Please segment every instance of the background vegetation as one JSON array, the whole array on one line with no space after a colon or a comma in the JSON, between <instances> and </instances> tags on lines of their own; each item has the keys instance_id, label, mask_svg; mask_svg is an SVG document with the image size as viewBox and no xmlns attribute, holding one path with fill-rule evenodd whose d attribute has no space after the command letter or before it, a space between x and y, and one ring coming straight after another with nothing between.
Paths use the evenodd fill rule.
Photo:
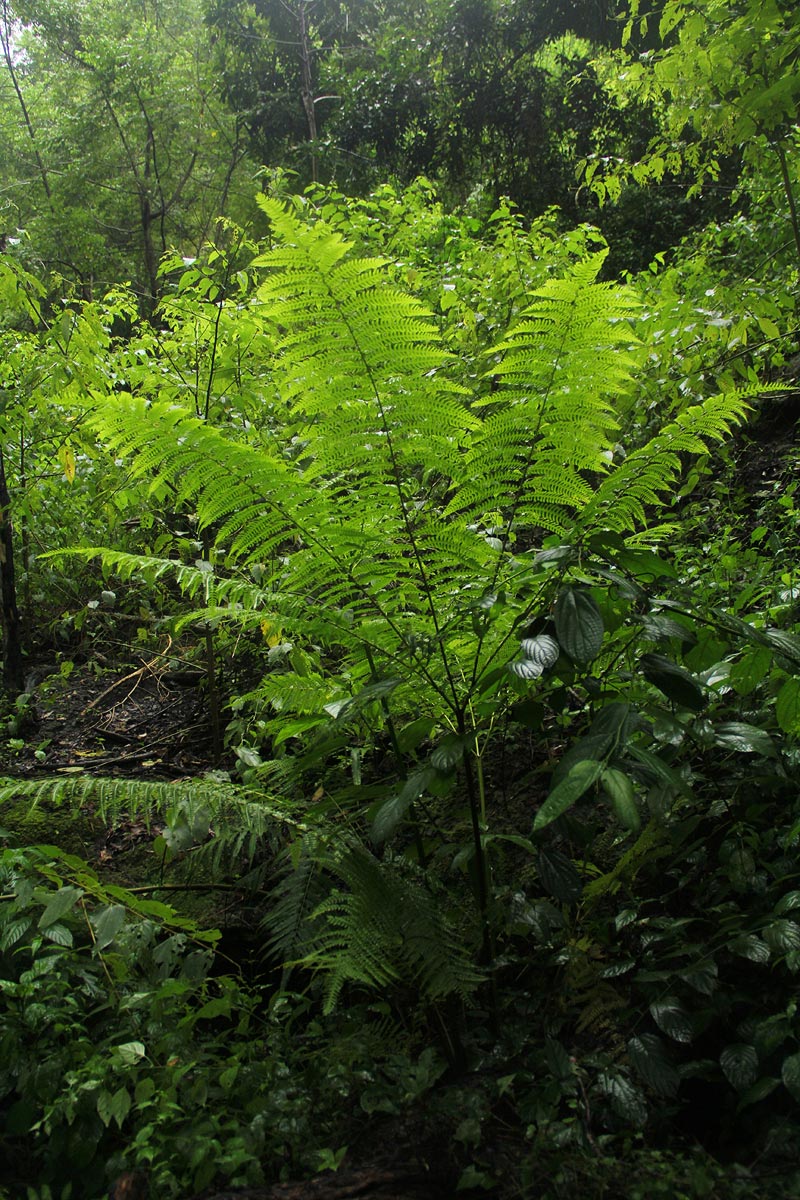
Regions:
<instances>
[{"instance_id":1,"label":"background vegetation","mask_svg":"<svg viewBox=\"0 0 800 1200\"><path fill-rule=\"evenodd\" d=\"M0 592L4 684L0 805L0 1196L99 1198L120 1177L155 1198L335 1174L344 1192L380 1175L405 1195L495 1194L501 1197L791 1197L798 1193L800 722L797 495L800 20L787 0L709 0L580 4L190 0L4 0L0 23L0 343ZM167 773L157 753L128 754L113 774L88 770L85 750L63 763L43 729L54 705L85 709L146 672L195 688L202 700L191 768ZM142 852L128 871L98 841L103 829L134 831Z\"/></svg>"}]
</instances>

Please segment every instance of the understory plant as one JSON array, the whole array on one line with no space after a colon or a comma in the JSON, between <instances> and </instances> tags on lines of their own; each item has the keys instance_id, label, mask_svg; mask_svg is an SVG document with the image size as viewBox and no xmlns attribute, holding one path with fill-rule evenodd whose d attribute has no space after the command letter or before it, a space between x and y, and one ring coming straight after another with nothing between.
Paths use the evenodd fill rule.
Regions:
<instances>
[{"instance_id":1,"label":"understory plant","mask_svg":"<svg viewBox=\"0 0 800 1200\"><path fill-rule=\"evenodd\" d=\"M627 718L619 662L638 658L657 687L683 669L650 652L637 608L649 600L637 581L661 570L650 548L671 531L657 514L689 455L705 454L746 412L745 394L732 390L684 408L642 445L625 447L617 413L632 404L647 348L637 336L638 303L632 289L597 281L604 254L586 254L562 277L537 286L496 341L471 363L456 359L440 336L431 312L392 280L389 262L358 256L329 222L263 197L272 244L253 264L264 276L248 314L259 326L270 391L269 416L251 442L228 434L178 404L129 391L92 403L90 422L111 455L129 460L133 474L193 511L209 551L196 565L101 551L106 567L125 574L174 572L183 589L203 602L190 618L261 630L274 665L246 701L263 712L262 741L276 756L256 771L284 786L288 770L300 795L321 764L349 754L349 781L340 773L331 803L343 812L354 836L402 845L422 869L439 868L455 852L474 895L483 962L492 960L491 796L487 794L485 758L505 714L522 706L533 729L550 693L589 698L604 727L602 753L575 760L538 809L535 832L553 822L601 779L625 824L636 825L638 780L615 763ZM314 938L297 955L314 963ZM350 964L355 978L369 973L364 960ZM656 641L675 633L661 622ZM461 812L469 830L462 842Z\"/></svg>"}]
</instances>

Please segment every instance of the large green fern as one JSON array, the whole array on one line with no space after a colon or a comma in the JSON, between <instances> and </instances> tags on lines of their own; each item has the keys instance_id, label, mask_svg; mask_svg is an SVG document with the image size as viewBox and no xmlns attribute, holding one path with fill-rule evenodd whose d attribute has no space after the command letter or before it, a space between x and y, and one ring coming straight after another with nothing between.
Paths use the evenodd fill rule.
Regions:
<instances>
[{"instance_id":1,"label":"large green fern","mask_svg":"<svg viewBox=\"0 0 800 1200\"><path fill-rule=\"evenodd\" d=\"M273 244L256 262L264 277L249 318L262 328L271 416L249 442L208 424L171 401L151 401L148 393L115 395L97 404L91 418L99 440L158 496L168 483L179 503L194 510L217 563L183 564L98 551L115 571L175 571L181 585L215 616L241 622L261 620L317 647L335 650L339 678L297 677L285 666L263 684L261 699L284 719L302 719L291 731L308 728L325 715L340 724L356 715L362 691L391 732L391 708L413 713L449 735L425 771L407 777L400 767L391 820L403 820L433 776L464 762L480 908L487 913L480 761L483 734L481 698L514 682L506 670L531 619L551 610L565 572L538 567L535 553L550 534L570 542L577 556L595 534L633 534L646 527L673 485L684 454L701 452L744 414L746 397L729 393L688 409L627 458L619 452L617 407L630 404L645 351L636 339L637 301L631 289L597 281L603 255L585 257L565 278L549 281L530 296L523 312L480 362L462 364L443 347L433 316L391 281L389 263L356 256L337 230L264 198ZM415 956L410 929L381 925L363 896L371 894L378 908L402 902L373 861L361 854L337 860L345 884L314 910L324 929L300 958L329 971L331 1000L348 978L380 984L401 967L376 959L373 948L395 938L401 959L431 996L460 986L432 972L429 948ZM230 577L243 567L256 572L259 586ZM297 912L284 928L299 928Z\"/></svg>"}]
</instances>

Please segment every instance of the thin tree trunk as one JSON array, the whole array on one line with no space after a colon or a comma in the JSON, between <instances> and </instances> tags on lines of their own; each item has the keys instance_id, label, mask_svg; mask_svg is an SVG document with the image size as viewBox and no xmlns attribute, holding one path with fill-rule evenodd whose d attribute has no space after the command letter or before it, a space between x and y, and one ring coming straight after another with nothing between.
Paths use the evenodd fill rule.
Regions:
<instances>
[{"instance_id":1,"label":"thin tree trunk","mask_svg":"<svg viewBox=\"0 0 800 1200\"><path fill-rule=\"evenodd\" d=\"M297 12L299 27L302 76L301 94L308 125L309 135L309 140L311 144L311 160L312 180L316 183L318 176L316 151L317 135L312 65L312 58L313 52L309 36L305 0L301 0Z\"/></svg>"},{"instance_id":2,"label":"thin tree trunk","mask_svg":"<svg viewBox=\"0 0 800 1200\"><path fill-rule=\"evenodd\" d=\"M2 611L3 657L3 682L8 693L17 696L24 688L24 663L22 653L20 622L18 611L14 567L13 532L11 517L11 500L6 480L4 456L0 448L0 607Z\"/></svg>"}]
</instances>

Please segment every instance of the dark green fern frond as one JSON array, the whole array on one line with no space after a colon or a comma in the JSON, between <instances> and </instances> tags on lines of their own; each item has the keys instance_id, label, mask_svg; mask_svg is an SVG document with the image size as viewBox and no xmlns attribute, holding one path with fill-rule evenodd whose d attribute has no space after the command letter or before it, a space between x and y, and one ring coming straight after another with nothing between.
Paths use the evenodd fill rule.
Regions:
<instances>
[{"instance_id":1,"label":"dark green fern frond","mask_svg":"<svg viewBox=\"0 0 800 1200\"><path fill-rule=\"evenodd\" d=\"M446 914L444 897L431 891L423 871L415 877L408 864L378 861L362 844L354 843L338 848L329 848L319 859L328 876L344 886L336 886L308 918L308 939L299 962L325 975L326 1011L334 1009L344 985L355 982L379 991L402 983L414 986L426 1000L436 1001L451 995L466 996L472 993L482 980L464 939ZM285 926L288 916L282 911L281 918Z\"/></svg>"}]
</instances>

